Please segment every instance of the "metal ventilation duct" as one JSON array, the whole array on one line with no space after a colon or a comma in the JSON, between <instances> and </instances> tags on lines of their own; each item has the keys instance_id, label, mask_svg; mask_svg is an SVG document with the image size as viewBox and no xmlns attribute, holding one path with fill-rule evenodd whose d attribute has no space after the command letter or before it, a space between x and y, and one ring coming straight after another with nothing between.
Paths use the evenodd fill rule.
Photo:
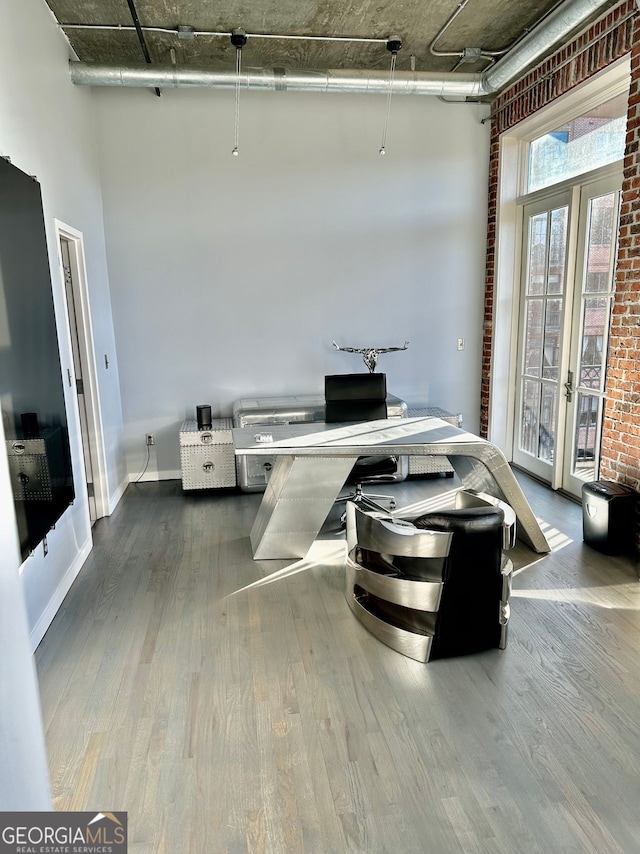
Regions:
<instances>
[{"instance_id":1,"label":"metal ventilation duct","mask_svg":"<svg viewBox=\"0 0 640 854\"><path fill-rule=\"evenodd\" d=\"M519 42L513 50L483 74L483 88L486 94L494 94L498 93L548 51L551 47L560 42L587 22L595 18L598 13L619 5L619 0L598 0L569 0L560 6L540 25Z\"/></svg>"},{"instance_id":2,"label":"metal ventilation duct","mask_svg":"<svg viewBox=\"0 0 640 854\"><path fill-rule=\"evenodd\" d=\"M567 0L537 28L519 42L513 50L486 72L479 74L416 72L396 72L391 85L388 75L380 72L351 70L303 71L290 71L283 69L252 69L241 74L242 85L250 89L265 90L387 94L391 89L394 93L403 94L477 98L498 93L552 47L602 11L618 5L619 0ZM94 63L70 62L71 81L77 85L176 88L202 87L217 88L232 88L236 82L236 71L214 71L202 68L153 65L118 67Z\"/></svg>"},{"instance_id":3,"label":"metal ventilation duct","mask_svg":"<svg viewBox=\"0 0 640 854\"><path fill-rule=\"evenodd\" d=\"M202 87L217 88L233 88L236 83L236 71L214 71L203 68L187 67L179 69L164 65L115 67L103 64L72 62L70 68L72 82L79 85L108 86L178 88ZM265 90L387 94L389 90L389 74L385 72L336 70L318 71L298 71L260 68L242 72L240 76L242 86L250 89ZM473 97L483 95L480 74L456 74L440 75L436 73L396 72L392 85L393 93Z\"/></svg>"}]
</instances>

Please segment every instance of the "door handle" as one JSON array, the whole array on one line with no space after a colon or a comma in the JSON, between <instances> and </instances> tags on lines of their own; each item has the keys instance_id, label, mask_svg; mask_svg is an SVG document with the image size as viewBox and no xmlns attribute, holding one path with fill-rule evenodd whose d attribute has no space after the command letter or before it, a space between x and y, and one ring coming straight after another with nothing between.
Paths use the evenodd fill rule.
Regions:
<instances>
[{"instance_id":1,"label":"door handle","mask_svg":"<svg viewBox=\"0 0 640 854\"><path fill-rule=\"evenodd\" d=\"M571 402L574 390L573 382L574 378L574 375L572 371L568 371L568 377L567 382L564 383L565 391L565 395L568 402Z\"/></svg>"}]
</instances>

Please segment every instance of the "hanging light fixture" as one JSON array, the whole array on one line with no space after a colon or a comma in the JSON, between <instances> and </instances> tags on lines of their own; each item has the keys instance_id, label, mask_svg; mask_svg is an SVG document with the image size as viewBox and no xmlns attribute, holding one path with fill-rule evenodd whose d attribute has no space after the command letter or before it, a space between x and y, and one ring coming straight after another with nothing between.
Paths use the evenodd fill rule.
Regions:
<instances>
[{"instance_id":1,"label":"hanging light fixture","mask_svg":"<svg viewBox=\"0 0 640 854\"><path fill-rule=\"evenodd\" d=\"M392 35L387 39L386 48L391 54L389 85L387 96L385 118L384 122L381 147L379 151L381 155L386 155L386 139L389 121L392 92L392 88L397 59L397 55L402 46L402 40L400 36L396 35Z\"/></svg>"},{"instance_id":2,"label":"hanging light fixture","mask_svg":"<svg viewBox=\"0 0 640 854\"><path fill-rule=\"evenodd\" d=\"M238 156L239 152L239 121L240 99L241 56L243 47L247 41L247 34L242 28L237 28L232 30L230 38L231 43L236 49L236 74L235 97L234 141L234 147L232 151L232 156Z\"/></svg>"}]
</instances>

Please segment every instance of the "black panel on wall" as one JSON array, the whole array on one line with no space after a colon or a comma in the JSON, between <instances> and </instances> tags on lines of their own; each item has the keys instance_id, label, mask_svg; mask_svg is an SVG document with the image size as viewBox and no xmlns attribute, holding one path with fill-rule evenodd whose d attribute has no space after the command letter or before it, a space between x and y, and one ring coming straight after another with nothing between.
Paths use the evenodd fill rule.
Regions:
<instances>
[{"instance_id":1,"label":"black panel on wall","mask_svg":"<svg viewBox=\"0 0 640 854\"><path fill-rule=\"evenodd\" d=\"M40 186L36 181L0 157L0 399L17 525L23 560L41 542L74 498L68 431Z\"/></svg>"}]
</instances>

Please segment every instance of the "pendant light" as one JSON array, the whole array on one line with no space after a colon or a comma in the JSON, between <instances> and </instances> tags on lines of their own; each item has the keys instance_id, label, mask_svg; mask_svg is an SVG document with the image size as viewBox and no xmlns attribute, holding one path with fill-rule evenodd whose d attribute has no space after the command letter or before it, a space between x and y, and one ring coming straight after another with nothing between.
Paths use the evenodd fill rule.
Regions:
<instances>
[{"instance_id":1,"label":"pendant light","mask_svg":"<svg viewBox=\"0 0 640 854\"><path fill-rule=\"evenodd\" d=\"M387 97L386 108L381 147L379 151L380 155L386 155L386 139L389 121L392 92L392 88L397 59L397 55L402 46L402 40L400 36L396 35L392 35L387 39L386 48L391 54L389 86Z\"/></svg>"},{"instance_id":2,"label":"pendant light","mask_svg":"<svg viewBox=\"0 0 640 854\"><path fill-rule=\"evenodd\" d=\"M247 34L242 28L237 28L232 31L230 38L231 43L236 49L236 74L235 97L234 141L234 147L232 151L232 156L238 156L239 152L239 121L240 99L241 56L243 47L247 41Z\"/></svg>"}]
</instances>

